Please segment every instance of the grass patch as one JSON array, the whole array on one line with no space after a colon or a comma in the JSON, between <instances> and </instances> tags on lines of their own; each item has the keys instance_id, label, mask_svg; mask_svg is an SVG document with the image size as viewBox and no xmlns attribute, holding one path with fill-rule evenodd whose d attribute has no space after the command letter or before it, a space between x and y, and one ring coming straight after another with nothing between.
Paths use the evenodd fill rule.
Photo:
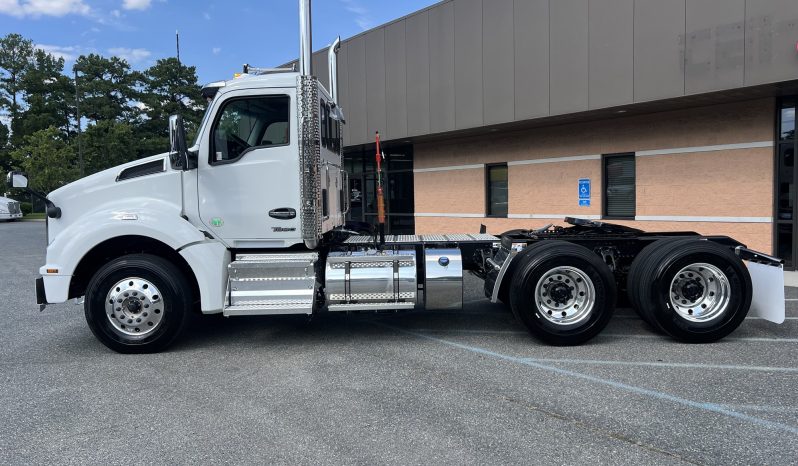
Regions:
<instances>
[{"instance_id":1,"label":"grass patch","mask_svg":"<svg viewBox=\"0 0 798 466\"><path fill-rule=\"evenodd\" d=\"M24 215L23 220L30 220L43 219L47 218L45 213L30 213L32 214L28 214Z\"/></svg>"}]
</instances>

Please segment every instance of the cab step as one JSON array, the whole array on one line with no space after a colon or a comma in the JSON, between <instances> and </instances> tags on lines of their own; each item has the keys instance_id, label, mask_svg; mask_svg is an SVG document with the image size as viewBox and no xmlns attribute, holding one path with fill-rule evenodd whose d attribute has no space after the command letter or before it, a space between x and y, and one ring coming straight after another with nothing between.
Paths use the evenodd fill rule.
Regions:
<instances>
[{"instance_id":1,"label":"cab step","mask_svg":"<svg viewBox=\"0 0 798 466\"><path fill-rule=\"evenodd\" d=\"M239 255L228 267L228 283L225 308L222 313L226 316L302 314L310 315L313 311L317 286L315 266L318 260L318 252L301 252L299 253L271 253Z\"/></svg>"}]
</instances>

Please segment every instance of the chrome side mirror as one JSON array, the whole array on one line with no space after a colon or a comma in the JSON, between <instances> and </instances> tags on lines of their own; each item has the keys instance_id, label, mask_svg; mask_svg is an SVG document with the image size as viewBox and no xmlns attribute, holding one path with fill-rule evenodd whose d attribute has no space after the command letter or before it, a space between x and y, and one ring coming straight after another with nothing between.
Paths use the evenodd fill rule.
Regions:
<instances>
[{"instance_id":1,"label":"chrome side mirror","mask_svg":"<svg viewBox=\"0 0 798 466\"><path fill-rule=\"evenodd\" d=\"M28 187L28 180L26 176L20 172L12 171L7 174L7 185L13 188L23 189Z\"/></svg>"},{"instance_id":2,"label":"chrome side mirror","mask_svg":"<svg viewBox=\"0 0 798 466\"><path fill-rule=\"evenodd\" d=\"M169 156L172 168L174 169L187 170L188 153L186 145L186 141L185 128L183 122L182 116L178 115L171 115L169 119L169 126L170 148Z\"/></svg>"}]
</instances>

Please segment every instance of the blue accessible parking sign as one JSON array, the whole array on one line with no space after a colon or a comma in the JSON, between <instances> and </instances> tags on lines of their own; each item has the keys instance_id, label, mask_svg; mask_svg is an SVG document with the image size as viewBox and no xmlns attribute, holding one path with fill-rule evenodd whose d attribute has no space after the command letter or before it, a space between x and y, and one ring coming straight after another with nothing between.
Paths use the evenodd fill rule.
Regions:
<instances>
[{"instance_id":1,"label":"blue accessible parking sign","mask_svg":"<svg viewBox=\"0 0 798 466\"><path fill-rule=\"evenodd\" d=\"M578 179L578 191L579 207L589 207L591 198L591 183L590 179L586 178Z\"/></svg>"}]
</instances>

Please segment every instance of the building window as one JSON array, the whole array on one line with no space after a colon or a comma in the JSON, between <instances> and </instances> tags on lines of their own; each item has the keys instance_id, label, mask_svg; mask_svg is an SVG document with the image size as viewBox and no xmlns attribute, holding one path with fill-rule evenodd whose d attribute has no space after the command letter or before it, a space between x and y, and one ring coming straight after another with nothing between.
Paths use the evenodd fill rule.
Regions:
<instances>
[{"instance_id":1,"label":"building window","mask_svg":"<svg viewBox=\"0 0 798 466\"><path fill-rule=\"evenodd\" d=\"M492 164L486 166L486 191L487 197L486 201L487 211L487 216L492 217L507 217L508 213L508 169L507 164Z\"/></svg>"},{"instance_id":2,"label":"building window","mask_svg":"<svg viewBox=\"0 0 798 466\"><path fill-rule=\"evenodd\" d=\"M604 174L603 179L604 188L603 205L603 214L604 218L634 219L636 206L635 159L634 154L613 154L604 156L603 161Z\"/></svg>"}]
</instances>

